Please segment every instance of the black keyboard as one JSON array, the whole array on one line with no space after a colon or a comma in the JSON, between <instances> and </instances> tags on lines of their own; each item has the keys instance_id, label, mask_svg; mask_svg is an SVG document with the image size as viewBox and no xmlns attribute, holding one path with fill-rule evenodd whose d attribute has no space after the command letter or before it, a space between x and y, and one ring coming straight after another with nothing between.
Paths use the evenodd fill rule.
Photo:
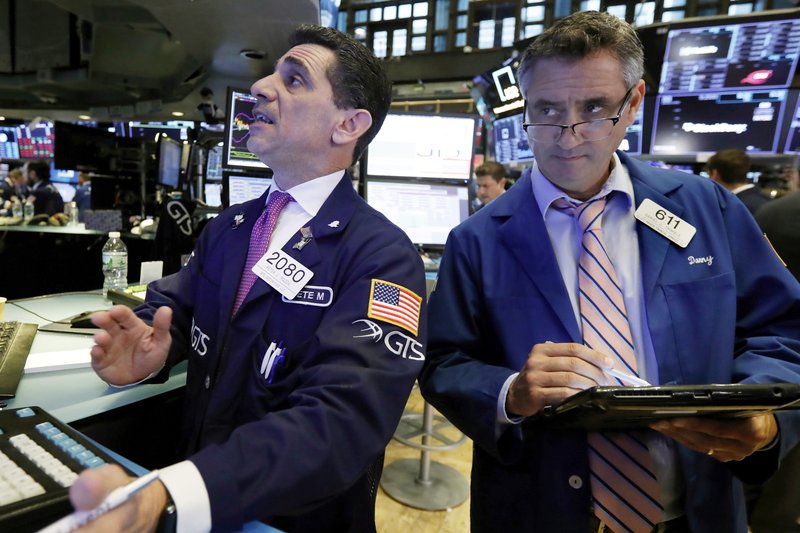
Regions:
<instances>
[{"instance_id":1,"label":"black keyboard","mask_svg":"<svg viewBox=\"0 0 800 533\"><path fill-rule=\"evenodd\" d=\"M59 421L39 407L0 410L0 532L27 533L37 531L73 511L68 496L68 490L81 470L116 462L90 442L86 437Z\"/></svg>"},{"instance_id":2,"label":"black keyboard","mask_svg":"<svg viewBox=\"0 0 800 533\"><path fill-rule=\"evenodd\" d=\"M25 364L38 328L37 324L31 324L12 321L0 322L0 398L10 398L14 396L22 376Z\"/></svg>"}]
</instances>

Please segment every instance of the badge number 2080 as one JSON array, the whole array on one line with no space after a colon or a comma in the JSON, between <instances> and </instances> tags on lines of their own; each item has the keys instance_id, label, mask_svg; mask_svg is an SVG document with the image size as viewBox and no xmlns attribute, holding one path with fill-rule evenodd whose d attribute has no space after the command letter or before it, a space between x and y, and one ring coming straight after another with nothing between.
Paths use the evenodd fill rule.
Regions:
<instances>
[{"instance_id":1,"label":"badge number 2080","mask_svg":"<svg viewBox=\"0 0 800 533\"><path fill-rule=\"evenodd\" d=\"M293 299L298 293L310 280L313 276L313 272L302 264L281 250L275 250L267 253L253 266L253 272L288 299Z\"/></svg>"}]
</instances>

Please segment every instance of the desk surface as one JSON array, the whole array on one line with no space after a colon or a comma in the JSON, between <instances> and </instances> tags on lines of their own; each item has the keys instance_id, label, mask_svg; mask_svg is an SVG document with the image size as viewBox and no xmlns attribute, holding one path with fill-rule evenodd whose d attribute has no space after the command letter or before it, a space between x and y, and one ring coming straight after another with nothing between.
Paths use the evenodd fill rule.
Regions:
<instances>
[{"instance_id":1,"label":"desk surface","mask_svg":"<svg viewBox=\"0 0 800 533\"><path fill-rule=\"evenodd\" d=\"M123 388L113 388L98 378L91 368L46 372L24 375L19 385L16 397L6 402L11 407L38 405L67 424L182 387L186 380L186 366L183 362L172 369L169 380L162 384L146 384ZM104 300L100 291L91 291L21 299L8 302L5 307L5 320L14 320L42 325L69 317L84 311L105 309L111 307L111 303ZM87 335L38 331L31 348L31 353L89 349L93 344L93 336Z\"/></svg>"},{"instance_id":2,"label":"desk surface","mask_svg":"<svg viewBox=\"0 0 800 533\"><path fill-rule=\"evenodd\" d=\"M41 225L26 225L22 224L16 225L0 225L0 231L46 233L81 235L105 235L109 232L97 230L86 229L84 222L74 225L59 226ZM122 232L122 238L151 240L155 239L155 232L146 232L141 234L137 234L128 232Z\"/></svg>"}]
</instances>

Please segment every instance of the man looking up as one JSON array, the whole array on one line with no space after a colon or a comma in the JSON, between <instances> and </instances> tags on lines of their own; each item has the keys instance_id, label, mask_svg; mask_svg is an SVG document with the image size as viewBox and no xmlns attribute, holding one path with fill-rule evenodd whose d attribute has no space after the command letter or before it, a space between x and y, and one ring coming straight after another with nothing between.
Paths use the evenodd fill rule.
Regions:
<instances>
[{"instance_id":1,"label":"man looking up","mask_svg":"<svg viewBox=\"0 0 800 533\"><path fill-rule=\"evenodd\" d=\"M348 171L378 131L390 106L390 84L379 61L355 39L328 28L302 25L291 38L291 48L277 63L274 73L255 82L250 90L257 99L247 147L274 170L274 185L260 198L228 209L207 224L188 263L177 273L149 285L145 304L133 312L121 306L94 316L93 321L105 331L96 334L92 355L95 372L111 385L126 385L166 373L176 362L188 358L187 387L182 430L186 461L161 470L160 479L122 506L89 525L100 531L130 530L132 524L152 529L170 497L176 505L178 531L234 531L255 518L285 531L374 531L374 499L384 448L394 431L425 354L424 271L416 249L403 233L356 195ZM72 489L72 501L82 509L94 507L105 493L127 480L117 467L83 473Z\"/></svg>"},{"instance_id":2,"label":"man looking up","mask_svg":"<svg viewBox=\"0 0 800 533\"><path fill-rule=\"evenodd\" d=\"M518 76L525 101L525 128L534 150L535 166L506 193L452 231L444 250L437 286L431 297L429 352L419 385L427 400L474 441L471 511L472 531L613 532L747 532L741 480L752 482L767 479L800 436L800 411L787 411L741 419L677 418L638 432L563 430L543 426L530 419L547 407L594 385L630 385L608 373L613 370L659 384L798 382L800 378L800 285L780 263L742 203L712 181L678 172L655 169L616 151L644 98L643 48L632 26L607 13L579 12L562 19L537 38L522 54ZM646 225L638 219L660 219L672 223Z\"/></svg>"}]
</instances>

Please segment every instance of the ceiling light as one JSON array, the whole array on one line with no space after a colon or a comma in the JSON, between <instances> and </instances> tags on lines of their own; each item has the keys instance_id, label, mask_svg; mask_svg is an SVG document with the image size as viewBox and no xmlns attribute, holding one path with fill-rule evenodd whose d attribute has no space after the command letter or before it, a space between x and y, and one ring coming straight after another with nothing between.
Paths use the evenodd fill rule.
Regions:
<instances>
[{"instance_id":1,"label":"ceiling light","mask_svg":"<svg viewBox=\"0 0 800 533\"><path fill-rule=\"evenodd\" d=\"M91 118L91 116L86 114L85 114L78 115L78 118L82 120L90 120Z\"/></svg>"},{"instance_id":2,"label":"ceiling light","mask_svg":"<svg viewBox=\"0 0 800 533\"><path fill-rule=\"evenodd\" d=\"M180 111L173 111L171 114L176 117L180 117L184 116L184 113Z\"/></svg>"},{"instance_id":3,"label":"ceiling light","mask_svg":"<svg viewBox=\"0 0 800 533\"><path fill-rule=\"evenodd\" d=\"M253 60L261 60L266 58L267 53L261 50L253 49L244 49L239 52L240 56L246 59Z\"/></svg>"}]
</instances>

